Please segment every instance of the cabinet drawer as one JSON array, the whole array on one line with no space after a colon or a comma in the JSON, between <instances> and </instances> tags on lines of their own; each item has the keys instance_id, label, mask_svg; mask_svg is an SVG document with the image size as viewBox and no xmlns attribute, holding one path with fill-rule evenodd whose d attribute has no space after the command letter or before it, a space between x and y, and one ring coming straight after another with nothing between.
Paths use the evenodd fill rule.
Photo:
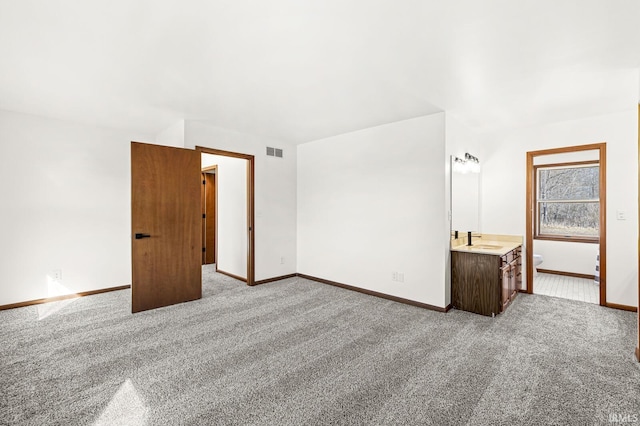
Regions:
<instances>
[{"instance_id":1,"label":"cabinet drawer","mask_svg":"<svg viewBox=\"0 0 640 426\"><path fill-rule=\"evenodd\" d=\"M512 250L504 255L501 256L501 267L502 267L511 263L515 260L519 258L521 253L520 252L521 248L519 247L513 250Z\"/></svg>"}]
</instances>

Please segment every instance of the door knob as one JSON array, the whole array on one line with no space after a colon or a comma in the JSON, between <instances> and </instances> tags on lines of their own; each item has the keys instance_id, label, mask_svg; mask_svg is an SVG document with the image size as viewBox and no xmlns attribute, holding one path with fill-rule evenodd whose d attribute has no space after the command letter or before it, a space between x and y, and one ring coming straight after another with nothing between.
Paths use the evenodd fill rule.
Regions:
<instances>
[{"instance_id":1,"label":"door knob","mask_svg":"<svg viewBox=\"0 0 640 426\"><path fill-rule=\"evenodd\" d=\"M150 238L151 236L149 234L137 233L135 235L135 239Z\"/></svg>"}]
</instances>

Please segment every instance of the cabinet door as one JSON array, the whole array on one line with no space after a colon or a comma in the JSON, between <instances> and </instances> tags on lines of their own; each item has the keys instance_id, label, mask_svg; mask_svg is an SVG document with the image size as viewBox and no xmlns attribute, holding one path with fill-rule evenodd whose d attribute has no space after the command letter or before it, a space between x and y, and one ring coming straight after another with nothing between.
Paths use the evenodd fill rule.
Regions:
<instances>
[{"instance_id":1,"label":"cabinet door","mask_svg":"<svg viewBox=\"0 0 640 426\"><path fill-rule=\"evenodd\" d=\"M516 289L516 293L517 295L518 291L522 289L522 258L523 257L519 256L516 261L515 272L516 284L515 282Z\"/></svg>"},{"instance_id":2,"label":"cabinet door","mask_svg":"<svg viewBox=\"0 0 640 426\"><path fill-rule=\"evenodd\" d=\"M518 261L517 259L510 263L509 287L509 297L512 301L516 296L518 291Z\"/></svg>"},{"instance_id":3,"label":"cabinet door","mask_svg":"<svg viewBox=\"0 0 640 426\"><path fill-rule=\"evenodd\" d=\"M501 311L504 311L508 305L510 301L511 291L510 286L511 288L511 267L509 264L501 267L501 278L502 276L501 283Z\"/></svg>"},{"instance_id":4,"label":"cabinet door","mask_svg":"<svg viewBox=\"0 0 640 426\"><path fill-rule=\"evenodd\" d=\"M489 316L499 314L502 310L502 277L500 273L500 256L452 251L452 263L451 288L452 304L454 308Z\"/></svg>"}]
</instances>

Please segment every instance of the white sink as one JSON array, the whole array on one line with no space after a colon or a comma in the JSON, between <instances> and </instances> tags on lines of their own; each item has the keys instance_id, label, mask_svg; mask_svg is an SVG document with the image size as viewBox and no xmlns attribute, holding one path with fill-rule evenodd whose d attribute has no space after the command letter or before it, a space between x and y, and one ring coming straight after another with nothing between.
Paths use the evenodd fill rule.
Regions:
<instances>
[{"instance_id":1,"label":"white sink","mask_svg":"<svg viewBox=\"0 0 640 426\"><path fill-rule=\"evenodd\" d=\"M477 244L479 245L475 245L469 246L469 249L482 249L495 250L500 249L503 247L498 245L484 244Z\"/></svg>"}]
</instances>

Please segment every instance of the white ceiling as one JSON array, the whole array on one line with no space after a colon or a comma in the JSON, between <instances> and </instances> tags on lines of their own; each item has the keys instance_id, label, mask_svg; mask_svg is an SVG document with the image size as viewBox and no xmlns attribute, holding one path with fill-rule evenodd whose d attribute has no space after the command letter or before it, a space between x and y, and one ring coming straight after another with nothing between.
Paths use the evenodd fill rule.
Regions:
<instances>
[{"instance_id":1,"label":"white ceiling","mask_svg":"<svg viewBox=\"0 0 640 426\"><path fill-rule=\"evenodd\" d=\"M204 119L225 128L297 143L445 110L477 131L575 118L627 109L638 101L640 57L640 0L141 0L0 0L0 108L87 123L157 133L180 119Z\"/></svg>"}]
</instances>

